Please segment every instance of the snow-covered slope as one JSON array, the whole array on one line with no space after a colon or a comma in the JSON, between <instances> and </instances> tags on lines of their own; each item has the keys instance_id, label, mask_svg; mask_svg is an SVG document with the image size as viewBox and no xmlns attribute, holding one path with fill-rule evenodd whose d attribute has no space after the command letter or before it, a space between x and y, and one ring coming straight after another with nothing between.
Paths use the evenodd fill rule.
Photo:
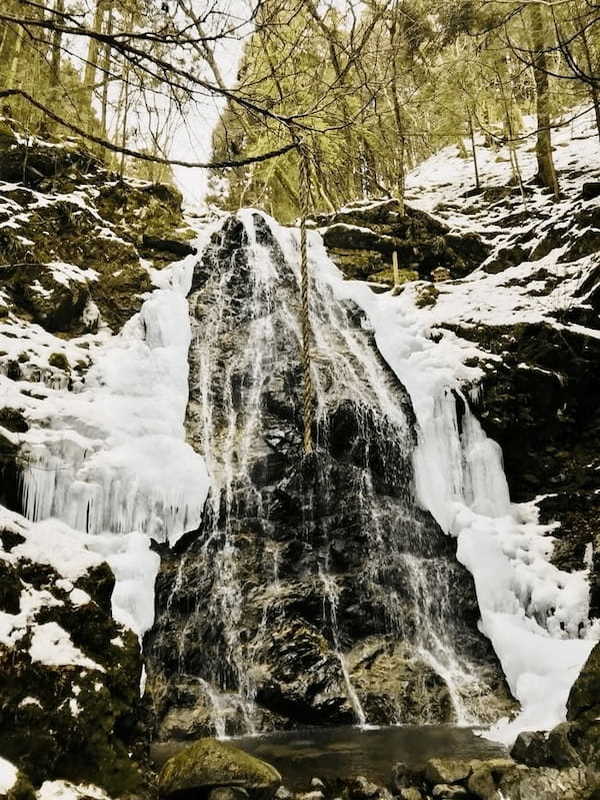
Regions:
<instances>
[{"instance_id":1,"label":"snow-covered slope","mask_svg":"<svg viewBox=\"0 0 600 800\"><path fill-rule=\"evenodd\" d=\"M184 423L188 392L188 348L191 335L186 302L194 256L160 270L140 256L141 233L183 224L174 193L166 187L120 183L75 144L27 140L17 133L0 155L0 266L3 282L0 297L0 500L13 510L0 506L0 651L9 664L0 681L3 716L2 753L15 761L35 783L46 777L100 780L112 792L135 791L142 779L134 761L137 751L130 741L140 693L140 642L154 620L154 584L160 560L150 542L174 542L183 532L197 526L209 488L204 460L185 441ZM1 179L23 157L36 165L35 184ZM121 726L127 731L129 755L122 742ZM56 733L51 744L44 739L50 729ZM78 746L82 759L72 758Z\"/></svg>"}]
</instances>

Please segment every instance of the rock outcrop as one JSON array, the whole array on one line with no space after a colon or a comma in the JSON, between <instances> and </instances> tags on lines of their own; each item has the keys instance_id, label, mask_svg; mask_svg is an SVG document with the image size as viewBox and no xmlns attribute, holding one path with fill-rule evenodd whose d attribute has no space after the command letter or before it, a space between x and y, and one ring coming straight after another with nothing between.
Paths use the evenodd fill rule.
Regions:
<instances>
[{"instance_id":1,"label":"rock outcrop","mask_svg":"<svg viewBox=\"0 0 600 800\"><path fill-rule=\"evenodd\" d=\"M111 596L115 582L110 567L73 537L72 541L58 521L31 526L15 515L0 522L0 611L3 617L0 638L0 754L14 763L35 787L45 780L56 778L102 786L114 795L138 792L147 783L141 768L143 734L140 727L139 692L142 664L138 637L112 619Z\"/></svg>"},{"instance_id":2,"label":"rock outcrop","mask_svg":"<svg viewBox=\"0 0 600 800\"><path fill-rule=\"evenodd\" d=\"M213 493L201 529L184 537L171 552L164 552L157 587L157 624L146 640L150 688L157 704L159 738L192 738L216 731L236 732L314 724L350 724L363 716L372 723L455 720L457 693L470 712L493 718L511 705L488 642L477 631L478 608L471 578L455 557L455 544L415 502L412 486L412 411L405 391L385 366L362 328L357 307L336 307L323 286L315 319L320 339L318 449L309 459L302 454L302 398L295 321L297 290L292 270L267 224L257 215L249 224L230 217L196 266L190 298L197 334L192 349L188 431L196 450L212 454ZM457 689L436 666L436 659L456 659L470 677ZM253 240L260 249L260 262L253 261Z\"/></svg>"}]
</instances>

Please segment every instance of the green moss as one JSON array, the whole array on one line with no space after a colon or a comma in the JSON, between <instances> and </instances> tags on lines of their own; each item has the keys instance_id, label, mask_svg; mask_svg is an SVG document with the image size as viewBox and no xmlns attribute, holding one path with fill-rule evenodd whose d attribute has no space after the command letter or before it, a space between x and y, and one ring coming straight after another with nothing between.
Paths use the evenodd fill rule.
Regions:
<instances>
[{"instance_id":1,"label":"green moss","mask_svg":"<svg viewBox=\"0 0 600 800\"><path fill-rule=\"evenodd\" d=\"M415 301L417 307L422 308L435 305L435 304L440 293L438 289L432 284L419 288Z\"/></svg>"},{"instance_id":2,"label":"green moss","mask_svg":"<svg viewBox=\"0 0 600 800\"><path fill-rule=\"evenodd\" d=\"M368 282L387 283L393 286L395 284L394 273L392 269L386 269L369 275ZM405 269L400 269L398 272L398 281L397 285L401 285L408 282L418 280L419 276L415 270Z\"/></svg>"},{"instance_id":3,"label":"green moss","mask_svg":"<svg viewBox=\"0 0 600 800\"><path fill-rule=\"evenodd\" d=\"M64 353L54 352L49 356L48 361L49 365L52 367L63 370L68 371L70 370L70 365L68 360Z\"/></svg>"},{"instance_id":4,"label":"green moss","mask_svg":"<svg viewBox=\"0 0 600 800\"><path fill-rule=\"evenodd\" d=\"M167 761L162 770L159 779L159 788L161 796L169 796L182 791L206 788L217 786L240 786L263 797L274 793L281 782L281 777L274 767L259 759L228 743L206 738L197 741Z\"/></svg>"}]
</instances>

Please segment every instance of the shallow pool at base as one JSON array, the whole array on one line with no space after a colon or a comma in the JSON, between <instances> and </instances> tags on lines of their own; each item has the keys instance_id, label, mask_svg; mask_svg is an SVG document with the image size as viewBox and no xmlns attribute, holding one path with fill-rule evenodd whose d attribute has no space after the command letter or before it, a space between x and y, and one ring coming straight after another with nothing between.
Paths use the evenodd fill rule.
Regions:
<instances>
[{"instance_id":1,"label":"shallow pool at base","mask_svg":"<svg viewBox=\"0 0 600 800\"><path fill-rule=\"evenodd\" d=\"M404 726L363 729L356 727L318 728L232 739L232 743L275 766L283 776L285 785L292 789L307 789L312 776L327 781L361 775L379 783L389 783L393 765L401 760L415 767L433 757L465 759L506 756L507 752L503 746L479 736L474 728L432 725L428 726Z\"/></svg>"}]
</instances>

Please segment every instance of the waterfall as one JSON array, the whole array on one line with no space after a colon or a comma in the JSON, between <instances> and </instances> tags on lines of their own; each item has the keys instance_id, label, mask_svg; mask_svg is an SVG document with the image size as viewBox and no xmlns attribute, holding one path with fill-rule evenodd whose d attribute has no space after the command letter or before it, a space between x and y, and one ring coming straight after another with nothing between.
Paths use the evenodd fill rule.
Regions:
<instances>
[{"instance_id":1,"label":"waterfall","mask_svg":"<svg viewBox=\"0 0 600 800\"><path fill-rule=\"evenodd\" d=\"M316 456L303 458L297 235L257 212L246 211L227 219L203 252L195 268L189 297L192 322L189 400L186 423L189 443L205 460L212 482L201 527L177 546L159 581L157 622L147 644L150 677L166 739L188 719L187 735L209 732L241 733L303 723L367 723L494 719L509 705L492 651L476 627L477 607L471 578L456 560L454 543L416 503L412 461L415 446L414 415L407 393L378 353L368 321L354 301L336 296L342 279L319 249L319 236L311 237L313 372L317 409Z\"/></svg>"}]
</instances>

